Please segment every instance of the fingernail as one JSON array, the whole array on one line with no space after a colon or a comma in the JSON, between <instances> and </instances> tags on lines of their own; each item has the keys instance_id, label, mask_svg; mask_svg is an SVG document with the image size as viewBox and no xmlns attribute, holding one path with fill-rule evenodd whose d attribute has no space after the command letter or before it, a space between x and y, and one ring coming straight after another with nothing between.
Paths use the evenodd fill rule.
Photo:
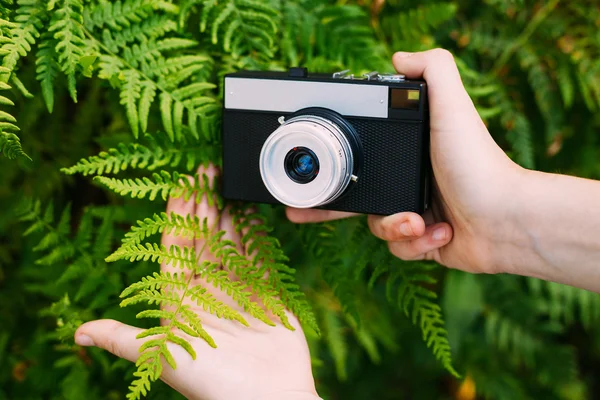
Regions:
<instances>
[{"instance_id":1,"label":"fingernail","mask_svg":"<svg viewBox=\"0 0 600 400\"><path fill-rule=\"evenodd\" d=\"M406 58L412 55L412 53L408 52L396 52L394 55L395 58Z\"/></svg>"},{"instance_id":2,"label":"fingernail","mask_svg":"<svg viewBox=\"0 0 600 400\"><path fill-rule=\"evenodd\" d=\"M411 225L409 221L406 221L402 223L399 228L400 232L403 236L408 236L406 237L414 236L414 234Z\"/></svg>"},{"instance_id":3,"label":"fingernail","mask_svg":"<svg viewBox=\"0 0 600 400\"><path fill-rule=\"evenodd\" d=\"M446 229L444 228L437 228L433 233L433 237L432 235L433 240L438 241L442 241L446 239Z\"/></svg>"},{"instance_id":4,"label":"fingernail","mask_svg":"<svg viewBox=\"0 0 600 400\"><path fill-rule=\"evenodd\" d=\"M75 342L77 345L86 347L95 346L95 344L92 339L89 336L82 334L75 336Z\"/></svg>"}]
</instances>

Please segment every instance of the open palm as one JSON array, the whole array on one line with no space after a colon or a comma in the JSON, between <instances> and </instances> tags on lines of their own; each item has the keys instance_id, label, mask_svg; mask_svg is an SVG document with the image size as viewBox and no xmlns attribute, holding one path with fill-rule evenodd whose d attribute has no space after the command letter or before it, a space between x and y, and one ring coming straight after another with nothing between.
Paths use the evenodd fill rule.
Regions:
<instances>
[{"instance_id":1,"label":"open palm","mask_svg":"<svg viewBox=\"0 0 600 400\"><path fill-rule=\"evenodd\" d=\"M175 334L186 339L193 347L197 355L196 361L180 346L169 343L169 348L177 364L176 371L165 364L161 379L188 398L193 399L317 399L311 368L308 347L301 327L296 317L286 310L289 321L295 330L290 330L279 324L270 326L252 317L225 293L215 288L200 278L192 276L191 285L204 287L218 300L238 311L251 326L247 327L236 321L221 319L186 299L183 303L201 319L203 327L214 340L218 348L211 348L204 339L192 337L178 330ZM112 320L100 320L84 324L77 331L75 337L78 344L85 346L97 346L125 359L135 362L140 354L139 349L145 339L136 339L143 330ZM233 241L240 253L245 254L247 250L241 243L241 235L234 230L232 218L228 212L219 213L217 208L209 205L205 198L197 205L193 198L188 201L181 199L170 199L167 208L167 213L176 213L183 216L196 215L201 221L207 218L208 226L214 226L216 231L226 231L224 238ZM203 239L190 239L178 236L163 235L162 243L168 248L174 245L182 247L193 247L200 256L199 263L216 260L214 256L208 251ZM162 264L162 271L179 272L173 266ZM206 175L214 175L214 168L209 168ZM234 274L230 274L230 279L236 279ZM170 321L161 321L164 325Z\"/></svg>"}]
</instances>

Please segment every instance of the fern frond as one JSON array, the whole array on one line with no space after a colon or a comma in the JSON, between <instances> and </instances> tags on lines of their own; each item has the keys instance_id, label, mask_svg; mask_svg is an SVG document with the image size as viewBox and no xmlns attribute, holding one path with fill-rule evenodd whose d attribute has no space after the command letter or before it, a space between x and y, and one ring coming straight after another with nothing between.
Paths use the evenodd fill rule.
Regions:
<instances>
[{"instance_id":1,"label":"fern frond","mask_svg":"<svg viewBox=\"0 0 600 400\"><path fill-rule=\"evenodd\" d=\"M411 318L413 324L418 325L422 332L423 339L432 350L434 355L441 363L448 372L455 376L459 376L452 364L452 357L440 306L433 301L438 297L436 293L420 285L431 284L437 281L423 272L428 266L419 265L408 268L404 262L403 265L388 266L389 275L386 284L386 292L389 302L396 302L405 315ZM401 282L396 286L397 281Z\"/></svg>"},{"instance_id":2,"label":"fern frond","mask_svg":"<svg viewBox=\"0 0 600 400\"><path fill-rule=\"evenodd\" d=\"M211 118L220 107L212 97L195 96L203 90L212 89L214 85L198 82L194 82L186 87L164 86L151 79L153 77L161 79L167 75L174 75L183 70L203 70L211 59L202 55L185 56L168 58L163 58L159 50L152 50L145 46L141 48L134 46L132 51L124 51L125 59L120 58L114 54L100 56L99 71L99 78L113 80L115 76L120 82L123 78L122 72L128 64L133 68L129 74L137 74L139 78L134 97L128 94L127 82L123 80L122 88L128 101L125 102L131 127L135 135L141 125L143 132L147 129L149 111L157 92L160 92L160 107L163 126L171 141L182 140L184 125L194 137L199 138L198 119L202 117ZM189 78L192 72L180 79L172 82L179 84L184 80ZM134 62L128 63L127 58L132 60L147 59L145 63ZM189 98L185 98L184 94L195 95ZM187 113L187 124L183 121Z\"/></svg>"},{"instance_id":3,"label":"fern frond","mask_svg":"<svg viewBox=\"0 0 600 400\"><path fill-rule=\"evenodd\" d=\"M68 235L70 232L70 223L71 219L70 215L71 211L71 206L69 205L64 208L56 228L47 232L33 249L33 250L38 252L47 250L52 247L53 247L59 243L62 236ZM52 215L52 208L49 206L46 212L47 217L46 221L50 223L54 222L54 218Z\"/></svg>"},{"instance_id":4,"label":"fern frond","mask_svg":"<svg viewBox=\"0 0 600 400\"><path fill-rule=\"evenodd\" d=\"M196 334L192 334L191 336L199 337L205 340L210 347L216 348L217 346L212 338L206 331L202 326L202 322L195 311L194 311L187 305L183 305L180 309L180 315L183 320L187 323L188 328L193 330Z\"/></svg>"},{"instance_id":5,"label":"fern frond","mask_svg":"<svg viewBox=\"0 0 600 400\"><path fill-rule=\"evenodd\" d=\"M318 246L311 250L315 255L314 259L327 265L327 268L322 268L321 273L323 278L339 301L345 313L349 314L360 324L359 308L355 294L355 287L356 283L347 269L340 256L341 247L337 229L339 225L333 224L322 224L315 233L319 239Z\"/></svg>"},{"instance_id":6,"label":"fern frond","mask_svg":"<svg viewBox=\"0 0 600 400\"><path fill-rule=\"evenodd\" d=\"M130 296L132 293L143 290L149 290L153 291L165 288L185 289L186 282L184 274L172 274L169 272L162 272L160 273L154 272L152 276L145 277L140 281L131 285L124 290L123 291L120 296L122 298Z\"/></svg>"},{"instance_id":7,"label":"fern frond","mask_svg":"<svg viewBox=\"0 0 600 400\"><path fill-rule=\"evenodd\" d=\"M523 359L528 365L532 365L535 352L540 348L541 344L538 338L533 335L527 328L496 311L490 311L487 316L485 324L486 337L488 341L496 345L500 351L510 351L514 359Z\"/></svg>"},{"instance_id":8,"label":"fern frond","mask_svg":"<svg viewBox=\"0 0 600 400\"><path fill-rule=\"evenodd\" d=\"M116 174L131 168L152 171L165 166L176 168L185 162L185 167L189 172L199 165L215 159L219 156L220 150L216 145L187 145L182 148L168 140L160 142L156 139L148 136L149 145L134 143L127 145L121 143L116 147L79 161L76 165L60 170L64 173L71 175L78 173L85 175L93 175Z\"/></svg>"},{"instance_id":9,"label":"fern frond","mask_svg":"<svg viewBox=\"0 0 600 400\"><path fill-rule=\"evenodd\" d=\"M84 50L87 46L83 26L83 5L82 0L61 0L59 7L53 11L52 18L49 31L54 33L54 38L57 39L55 50L58 55L58 63L67 77L68 86L69 92L74 101L77 102L76 78L80 59L84 54Z\"/></svg>"},{"instance_id":10,"label":"fern frond","mask_svg":"<svg viewBox=\"0 0 600 400\"><path fill-rule=\"evenodd\" d=\"M93 226L91 214L84 213L76 233L73 238L71 223L71 206L64 207L57 222L54 216L54 208L51 203L43 211L40 202L27 201L17 213L22 221L28 221L30 226L25 230L24 235L35 234L41 238L33 250L40 253L34 264L50 266L62 269L53 285L64 285L78 278L77 289L73 296L77 303L84 297L94 292L94 298L89 304L90 310L105 305L108 297L113 294L114 282L107 282L103 278L106 272L103 265L98 262L111 245L113 226L111 218L104 216L95 238L95 246L91 248ZM50 288L41 292L45 293L53 293L57 288Z\"/></svg>"},{"instance_id":11,"label":"fern frond","mask_svg":"<svg viewBox=\"0 0 600 400\"><path fill-rule=\"evenodd\" d=\"M220 43L226 52L238 55L256 52L266 57L274 56L273 49L279 23L278 19L279 14L276 8L269 2L254 0L228 0L219 2L214 0L196 0L187 3L181 10L181 20L185 21L189 16L190 9L195 5L201 5L200 32L210 31L210 36L213 44Z\"/></svg>"},{"instance_id":12,"label":"fern frond","mask_svg":"<svg viewBox=\"0 0 600 400\"><path fill-rule=\"evenodd\" d=\"M98 3L86 8L84 13L85 27L90 30L107 27L115 31L121 31L127 28L138 26L142 22L152 18L154 12L158 9L169 12L172 9L164 6L163 1L159 0L127 0L123 1L119 0L115 1L100 0Z\"/></svg>"},{"instance_id":13,"label":"fern frond","mask_svg":"<svg viewBox=\"0 0 600 400\"><path fill-rule=\"evenodd\" d=\"M425 50L429 45L427 38L434 34L436 29L446 22L451 20L455 17L458 7L453 3L442 2L438 3L427 4L407 10L403 10L395 15L391 13L383 16L382 21L382 26L384 30L392 35L392 41L394 48L400 48L406 51L416 51Z\"/></svg>"},{"instance_id":14,"label":"fern frond","mask_svg":"<svg viewBox=\"0 0 600 400\"><path fill-rule=\"evenodd\" d=\"M124 299L120 303L120 307L125 307L136 304L142 303L150 305L154 304L164 306L177 306L180 301L180 297L173 292L169 292L157 290L141 290L132 295Z\"/></svg>"},{"instance_id":15,"label":"fern frond","mask_svg":"<svg viewBox=\"0 0 600 400\"><path fill-rule=\"evenodd\" d=\"M44 99L48 110L51 114L53 112L54 104L54 87L53 83L60 70L60 67L56 61L58 57L55 48L57 44L56 41L51 34L48 32L43 35L36 56L37 74L37 78L40 82Z\"/></svg>"},{"instance_id":16,"label":"fern frond","mask_svg":"<svg viewBox=\"0 0 600 400\"><path fill-rule=\"evenodd\" d=\"M527 281L533 294L537 296L547 296L549 301L548 314L552 320L570 324L579 319L586 329L591 329L597 321L600 321L600 294L570 286L532 278L528 278Z\"/></svg>"},{"instance_id":17,"label":"fern frond","mask_svg":"<svg viewBox=\"0 0 600 400\"><path fill-rule=\"evenodd\" d=\"M344 336L342 322L337 314L333 310L323 307L322 312L323 335L333 358L335 362L335 368L337 376L341 381L345 381L348 377L346 368L346 364L348 355L348 344L346 339Z\"/></svg>"},{"instance_id":18,"label":"fern frond","mask_svg":"<svg viewBox=\"0 0 600 400\"><path fill-rule=\"evenodd\" d=\"M12 133L2 132L4 131L0 130L0 151L3 155L9 159L14 159L18 157L23 157L31 161L31 158L23 151L19 137Z\"/></svg>"},{"instance_id":19,"label":"fern frond","mask_svg":"<svg viewBox=\"0 0 600 400\"><path fill-rule=\"evenodd\" d=\"M124 82L121 92L121 104L125 106L128 119L133 132L134 138L138 139L139 127L139 120L137 102L141 95L141 83L139 74L134 70L127 70L122 73Z\"/></svg>"},{"instance_id":20,"label":"fern frond","mask_svg":"<svg viewBox=\"0 0 600 400\"><path fill-rule=\"evenodd\" d=\"M19 6L16 11L14 21L10 23L5 21L9 28L8 35L10 39L3 41L2 50L2 65L7 71L0 74L0 81L6 83L15 69L20 58L25 57L31 50L37 39L40 35L40 29L47 14L46 8L43 1L36 0L34 1L19 1Z\"/></svg>"},{"instance_id":21,"label":"fern frond","mask_svg":"<svg viewBox=\"0 0 600 400\"><path fill-rule=\"evenodd\" d=\"M546 139L549 144L564 128L564 114L560 106L561 102L558 96L558 91L548 73L545 65L533 49L528 45L520 47L516 54L519 57L521 66L527 70L530 84L533 89L537 105L544 117L544 121L546 125Z\"/></svg>"},{"instance_id":22,"label":"fern frond","mask_svg":"<svg viewBox=\"0 0 600 400\"><path fill-rule=\"evenodd\" d=\"M133 374L137 379L134 380L129 388L129 392L127 395L127 399L132 400L139 400L142 396L146 396L151 387L151 383L154 382L160 378L163 369L161 357L163 357L167 360L172 359L165 342L159 341L154 342L155 348L147 351L141 355L136 363L138 370Z\"/></svg>"},{"instance_id":23,"label":"fern frond","mask_svg":"<svg viewBox=\"0 0 600 400\"><path fill-rule=\"evenodd\" d=\"M142 83L142 93L141 98L139 104L139 111L140 121L142 132L146 132L147 130L148 120L150 109L155 97L157 88L156 86L148 82Z\"/></svg>"},{"instance_id":24,"label":"fern frond","mask_svg":"<svg viewBox=\"0 0 600 400\"><path fill-rule=\"evenodd\" d=\"M26 94L29 94L14 72L20 59L28 54L40 35L39 31L46 16L46 11L42 1L20 1L12 23L0 18L0 25L2 29L1 38L0 56L2 56L2 63L0 69L0 90L9 90L13 87L7 83L10 81L14 87ZM16 124L16 119L9 113L0 110L0 151L10 160L20 156L30 159L22 150L18 137L8 131L20 131ZM0 96L0 104L14 106L13 101L4 96Z\"/></svg>"},{"instance_id":25,"label":"fern frond","mask_svg":"<svg viewBox=\"0 0 600 400\"><path fill-rule=\"evenodd\" d=\"M138 221L137 226L132 227L123 239L123 246L136 245L140 243L149 236L157 233L161 233L183 237L190 239L199 238L208 233L198 217L189 215L185 217L175 213L168 215L164 212L160 214L156 214L151 218L147 218L142 221Z\"/></svg>"},{"instance_id":26,"label":"fern frond","mask_svg":"<svg viewBox=\"0 0 600 400\"><path fill-rule=\"evenodd\" d=\"M169 33L177 30L177 24L167 15L154 14L149 17L145 17L141 23L137 23L117 31L111 31L107 29L103 30L102 35L103 43L112 51L116 52L136 42L140 43L154 40Z\"/></svg>"},{"instance_id":27,"label":"fern frond","mask_svg":"<svg viewBox=\"0 0 600 400\"><path fill-rule=\"evenodd\" d=\"M246 326L250 326L240 313L215 298L207 289L200 286L197 286L188 291L189 296L197 305L202 307L204 310L221 318L237 321Z\"/></svg>"},{"instance_id":28,"label":"fern frond","mask_svg":"<svg viewBox=\"0 0 600 400\"><path fill-rule=\"evenodd\" d=\"M171 368L176 368L176 363L167 347L167 341L183 347L194 360L197 354L187 340L175 334L172 328L177 328L190 336L203 338L211 347L216 347L214 340L203 328L200 318L189 306L182 303L188 298L210 313L248 325L240 313L218 300L203 287L190 287L194 273L198 273L209 282L222 289L252 315L272 325L263 308L251 300L251 294L242 282L232 282L225 271L218 270L209 262L197 267L196 249L182 248L173 245L169 250L156 244L124 246L110 257L109 261L125 258L133 260L145 259L160 263L164 263L187 270L189 274L156 273L152 276L132 285L122 293L121 307L141 303L172 306L172 309L144 311L138 314L138 318L164 318L168 323L164 325L148 329L139 334L138 338L154 337L140 347L140 356L137 363L138 369L136 374L138 378L130 388L130 398L137 398L148 390L151 383L160 377L160 371L151 376L147 371L152 368L159 368L154 366L157 359L164 358ZM211 235L204 220L204 236L207 241L213 236L222 237L222 234ZM206 251L206 245L200 252Z\"/></svg>"},{"instance_id":29,"label":"fern frond","mask_svg":"<svg viewBox=\"0 0 600 400\"><path fill-rule=\"evenodd\" d=\"M189 131L195 138L199 139L198 119L205 118L211 120L220 107L216 101L210 97L199 96L199 90L190 93L187 99L180 97L176 90L184 91L186 86L193 89L205 84L205 90L214 88L197 80L208 79L206 75L196 75L206 70L212 61L210 57L200 54L186 54L186 50L196 47L198 43L190 39L166 35L176 29L175 24L169 16L175 9L163 1L147 0L129 0L122 2L118 1L113 3L104 1L93 7L85 16L86 31L92 48L97 48L100 54L98 65L100 79L110 80L113 85L120 86L122 102L125 106L133 134L136 138L141 127L142 132L147 132L149 111L158 93L164 130L173 142L176 138L179 142Z\"/></svg>"},{"instance_id":30,"label":"fern frond","mask_svg":"<svg viewBox=\"0 0 600 400\"><path fill-rule=\"evenodd\" d=\"M172 246L168 249L163 245L159 245L155 243L142 244L127 246L123 246L105 260L108 262L112 262L123 259L127 259L132 262L142 260L146 261L150 260L153 262L169 264L176 268L194 270L196 257L195 249L186 247Z\"/></svg>"},{"instance_id":31,"label":"fern frond","mask_svg":"<svg viewBox=\"0 0 600 400\"><path fill-rule=\"evenodd\" d=\"M96 176L94 179L122 196L129 196L140 199L148 197L152 201L160 194L161 198L166 201L168 197L178 198L183 196L187 202L194 194L198 203L205 194L211 203L216 196L205 174L200 184L198 175L191 183L186 174L182 175L177 172L170 173L163 170L159 173L153 173L154 181L147 177L132 179L123 179L109 178L102 176Z\"/></svg>"},{"instance_id":32,"label":"fern frond","mask_svg":"<svg viewBox=\"0 0 600 400\"><path fill-rule=\"evenodd\" d=\"M250 281L257 282L256 278L268 273L268 282L270 286L286 307L294 313L303 325L311 328L314 332L318 333L319 329L313 312L304 294L295 282L295 270L287 265L289 260L282 250L279 242L269 234L272 229L267 226L263 217L257 214L250 214L241 209L236 209L232 213L237 232L242 233L242 242L247 248L247 255L251 260L253 268L245 268L245 274L256 275L250 277ZM262 302L265 302L270 293L266 292Z\"/></svg>"},{"instance_id":33,"label":"fern frond","mask_svg":"<svg viewBox=\"0 0 600 400\"><path fill-rule=\"evenodd\" d=\"M261 306L252 301L251 296L253 294L245 289L249 288L242 282L230 280L226 271L210 271L210 268L205 268L201 272L200 276L216 288L226 293L241 307L253 317L271 326L275 326L275 324L270 320Z\"/></svg>"}]
</instances>

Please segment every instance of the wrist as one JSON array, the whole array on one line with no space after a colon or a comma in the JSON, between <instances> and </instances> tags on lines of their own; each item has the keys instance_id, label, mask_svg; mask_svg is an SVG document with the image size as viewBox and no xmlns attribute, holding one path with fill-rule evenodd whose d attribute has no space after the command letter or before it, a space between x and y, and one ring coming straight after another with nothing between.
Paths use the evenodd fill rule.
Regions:
<instances>
[{"instance_id":1,"label":"wrist","mask_svg":"<svg viewBox=\"0 0 600 400\"><path fill-rule=\"evenodd\" d=\"M510 274L536 276L530 269L541 263L539 257L533 250L535 246L535 241L528 229L527 222L531 202L529 188L535 180L535 171L528 170L516 165L501 186L501 192L497 194L499 200L496 204L499 211L492 219L485 222L485 231L482 235L487 243L485 247L490 250L488 271L492 273L506 273Z\"/></svg>"},{"instance_id":2,"label":"wrist","mask_svg":"<svg viewBox=\"0 0 600 400\"><path fill-rule=\"evenodd\" d=\"M539 245L536 230L535 214L543 213L540 199L544 198L545 189L540 186L540 178L541 172L524 169L519 167L507 189L510 193L506 198L506 206L502 220L497 223L498 228L494 237L494 261L496 272L527 276L544 279L548 279L545 260L539 251Z\"/></svg>"}]
</instances>

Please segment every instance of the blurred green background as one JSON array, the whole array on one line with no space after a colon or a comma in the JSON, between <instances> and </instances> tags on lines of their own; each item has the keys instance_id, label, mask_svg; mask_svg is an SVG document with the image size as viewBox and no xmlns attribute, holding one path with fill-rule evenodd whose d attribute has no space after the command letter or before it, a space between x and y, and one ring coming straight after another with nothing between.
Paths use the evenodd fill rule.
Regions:
<instances>
[{"instance_id":1,"label":"blurred green background","mask_svg":"<svg viewBox=\"0 0 600 400\"><path fill-rule=\"evenodd\" d=\"M526 0L446 1L188 0L174 1L128 0L109 8L114 15L102 14L109 2L74 0L3 0L2 5L2 83L13 73L9 88L1 93L16 104L1 108L16 118L20 133L10 126L11 119L3 115L1 147L6 146L7 132L16 132L31 160L0 158L0 399L125 399L134 367L96 349L78 348L68 338L80 322L103 316L134 324L136 310L118 308L121 289L158 268L146 262L105 264L104 259L134 223L164 209L164 202L119 197L86 176L62 174L61 169L121 144L140 143L152 149L155 163L125 171L124 177L151 176L147 169L189 172L199 160L219 160L219 113L208 115L200 140L188 135L172 144L165 140L157 103L151 107L148 135L133 136L121 95L124 83L121 64L109 75L101 53L120 32L125 45L115 50L135 68L144 69L144 57L203 54L209 61L189 73L192 79L219 83L224 73L244 68L281 69L300 64L318 72L343 69L391 71L392 52L445 47L454 53L465 84L496 142L524 167L600 179L600 7L597 0ZM309 336L319 394L326 399L600 399L598 376L600 369L600 300L597 294L527 278L504 276L474 276L426 264L403 263L388 256L385 245L368 236L364 219L300 228L287 222L280 207L261 207L297 271L297 279L313 307L322 330L321 338ZM452 352L453 366L463 377L457 380L438 363L422 339L422 333L403 312L403 279L438 295ZM144 54L144 42L167 37L194 39L187 47ZM65 39L55 36L65 30L85 33L68 56L56 45ZM167 385L156 384L148 397L160 399L179 398ZM157 76L157 82L169 82L170 66ZM57 232L53 244L40 241L50 232ZM18 219L26 212L38 216L27 222ZM72 100L74 81L77 87L77 103ZM90 48L88 40L103 46ZM78 248L87 239L92 246Z\"/></svg>"}]
</instances>

